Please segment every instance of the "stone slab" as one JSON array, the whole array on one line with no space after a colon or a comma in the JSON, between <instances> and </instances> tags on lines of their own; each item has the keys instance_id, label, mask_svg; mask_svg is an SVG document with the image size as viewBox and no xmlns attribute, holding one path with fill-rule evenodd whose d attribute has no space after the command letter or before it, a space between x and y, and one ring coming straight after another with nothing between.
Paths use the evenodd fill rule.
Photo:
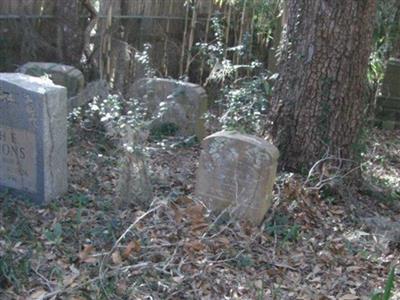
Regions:
<instances>
[{"instance_id":1,"label":"stone slab","mask_svg":"<svg viewBox=\"0 0 400 300\"><path fill-rule=\"evenodd\" d=\"M396 97L400 97L400 60L391 58L387 63L385 72L384 77L381 88L381 93L383 96Z\"/></svg>"},{"instance_id":2,"label":"stone slab","mask_svg":"<svg viewBox=\"0 0 400 300\"><path fill-rule=\"evenodd\" d=\"M178 129L178 135L187 136L196 135L199 140L203 139L206 134L203 116L207 109L207 95L204 89L199 85L191 83L178 81L170 79L158 78L144 78L137 81L128 89L127 98L135 98L145 102L147 107L149 116L159 116L153 123L154 127L160 124L174 123Z\"/></svg>"},{"instance_id":3,"label":"stone slab","mask_svg":"<svg viewBox=\"0 0 400 300\"><path fill-rule=\"evenodd\" d=\"M64 87L54 85L51 81L18 73L0 73L0 191L6 190L16 194L29 197L38 204L47 202L57 197L67 191L67 93Z\"/></svg>"},{"instance_id":4,"label":"stone slab","mask_svg":"<svg viewBox=\"0 0 400 300\"><path fill-rule=\"evenodd\" d=\"M28 62L17 69L17 72L23 73L29 75L39 77L47 75L55 84L63 86L67 88L67 92L68 98L72 97L76 95L83 89L85 84L84 77L81 71L72 66L55 63L37 62Z\"/></svg>"},{"instance_id":5,"label":"stone slab","mask_svg":"<svg viewBox=\"0 0 400 300\"><path fill-rule=\"evenodd\" d=\"M390 108L380 107L376 114L376 119L385 120L389 120L393 121L398 122L400 123L400 110L392 109Z\"/></svg>"},{"instance_id":6,"label":"stone slab","mask_svg":"<svg viewBox=\"0 0 400 300\"><path fill-rule=\"evenodd\" d=\"M253 136L230 131L221 131L203 139L202 148L196 180L195 194L197 198L204 202L211 211L218 213L228 210L235 217L246 220L257 225L262 221L268 209L271 205L272 191L275 180L279 152L276 147L263 139Z\"/></svg>"},{"instance_id":7,"label":"stone slab","mask_svg":"<svg viewBox=\"0 0 400 300\"><path fill-rule=\"evenodd\" d=\"M86 87L75 96L68 99L68 112L72 112L74 108L80 107L85 105L91 101L96 97L102 100L107 98L110 93L110 88L108 84L105 80L97 80L87 84Z\"/></svg>"},{"instance_id":8,"label":"stone slab","mask_svg":"<svg viewBox=\"0 0 400 300\"><path fill-rule=\"evenodd\" d=\"M377 110L378 109L382 109L387 108L391 109L398 110L400 111L400 97L390 97L378 96L376 99Z\"/></svg>"}]
</instances>

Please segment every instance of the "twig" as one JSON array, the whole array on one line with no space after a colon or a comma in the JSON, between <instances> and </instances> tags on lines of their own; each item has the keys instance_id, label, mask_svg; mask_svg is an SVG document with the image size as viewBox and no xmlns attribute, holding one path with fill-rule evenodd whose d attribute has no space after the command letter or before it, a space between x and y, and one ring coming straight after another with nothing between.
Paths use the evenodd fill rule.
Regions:
<instances>
[{"instance_id":1,"label":"twig","mask_svg":"<svg viewBox=\"0 0 400 300\"><path fill-rule=\"evenodd\" d=\"M52 285L55 285L51 283L47 278L37 271L37 269L33 269L32 267L32 269L36 275L40 277L43 280L50 291L53 291L53 289Z\"/></svg>"},{"instance_id":2,"label":"twig","mask_svg":"<svg viewBox=\"0 0 400 300\"><path fill-rule=\"evenodd\" d=\"M98 276L96 277L91 279L87 281L74 286L69 285L63 288L58 289L48 293L41 296L38 300L44 300L49 299L58 295L75 290L102 279ZM107 277L111 277L115 275L120 272L124 272L132 269L136 269L150 266L150 263L144 262L146 263L139 263L135 265L132 265L121 268L114 270L107 275Z\"/></svg>"},{"instance_id":3,"label":"twig","mask_svg":"<svg viewBox=\"0 0 400 300\"><path fill-rule=\"evenodd\" d=\"M120 236L114 244L110 251L104 256L103 257L100 263L99 272L99 277L102 288L105 292L107 298L110 299L108 295L104 286L103 280L104 278L103 273L104 275L104 264L105 262L112 254L118 247L120 243L125 237L132 229L134 227L142 220L162 206L163 205L159 205L149 210L142 215L126 229L124 233Z\"/></svg>"}]
</instances>

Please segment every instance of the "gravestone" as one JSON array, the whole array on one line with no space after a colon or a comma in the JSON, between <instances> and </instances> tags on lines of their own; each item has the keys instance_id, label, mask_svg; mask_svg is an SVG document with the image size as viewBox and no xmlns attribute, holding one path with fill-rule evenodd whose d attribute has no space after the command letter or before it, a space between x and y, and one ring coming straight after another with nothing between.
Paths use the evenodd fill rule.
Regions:
<instances>
[{"instance_id":1,"label":"gravestone","mask_svg":"<svg viewBox=\"0 0 400 300\"><path fill-rule=\"evenodd\" d=\"M195 135L200 141L206 135L203 116L207 109L207 95L204 89L199 85L191 83L178 81L170 79L156 78L144 78L137 81L129 88L127 98L135 98L142 101L146 104L148 116L156 116L155 120L152 124L152 128L165 124L172 124L176 125L178 135L185 136L190 136Z\"/></svg>"},{"instance_id":2,"label":"gravestone","mask_svg":"<svg viewBox=\"0 0 400 300\"><path fill-rule=\"evenodd\" d=\"M110 88L108 84L105 80L99 80L93 81L88 83L85 88L81 91L75 96L68 99L68 111L71 112L75 108L83 106L94 99L95 97L101 100L106 99L110 93Z\"/></svg>"},{"instance_id":3,"label":"gravestone","mask_svg":"<svg viewBox=\"0 0 400 300\"><path fill-rule=\"evenodd\" d=\"M63 86L67 88L67 94L68 98L75 96L83 89L85 84L84 77L81 71L72 66L55 63L35 62L29 62L17 69L17 72L22 73L33 76L40 77L48 75L49 77L55 84Z\"/></svg>"},{"instance_id":4,"label":"gravestone","mask_svg":"<svg viewBox=\"0 0 400 300\"><path fill-rule=\"evenodd\" d=\"M20 195L27 196L38 204L47 202L67 191L67 115L66 88L54 85L51 81L18 73L0 73L0 190L6 190Z\"/></svg>"},{"instance_id":5,"label":"gravestone","mask_svg":"<svg viewBox=\"0 0 400 300\"><path fill-rule=\"evenodd\" d=\"M396 59L390 59L387 63L383 81L380 90L380 95L377 96L376 101L377 110L376 113L376 117L379 124L380 122L384 128L392 129L395 127L400 126L400 60Z\"/></svg>"},{"instance_id":6,"label":"gravestone","mask_svg":"<svg viewBox=\"0 0 400 300\"><path fill-rule=\"evenodd\" d=\"M196 180L195 195L206 204L209 209L217 214L227 210L234 217L247 220L255 225L259 225L268 209L271 205L272 191L275 180L279 152L275 146L260 138L231 131L221 131L203 139L202 148Z\"/></svg>"}]
</instances>

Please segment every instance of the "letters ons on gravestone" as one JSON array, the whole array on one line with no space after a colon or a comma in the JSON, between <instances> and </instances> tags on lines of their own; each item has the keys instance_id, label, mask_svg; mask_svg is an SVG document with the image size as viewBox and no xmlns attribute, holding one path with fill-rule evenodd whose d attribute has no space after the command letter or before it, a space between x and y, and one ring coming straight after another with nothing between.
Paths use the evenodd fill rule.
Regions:
<instances>
[{"instance_id":1,"label":"letters ons on gravestone","mask_svg":"<svg viewBox=\"0 0 400 300\"><path fill-rule=\"evenodd\" d=\"M16 194L27 196L37 203L44 203L64 193L67 189L67 109L66 88L55 85L49 81L17 73L0 73L0 191L6 190Z\"/></svg>"}]
</instances>

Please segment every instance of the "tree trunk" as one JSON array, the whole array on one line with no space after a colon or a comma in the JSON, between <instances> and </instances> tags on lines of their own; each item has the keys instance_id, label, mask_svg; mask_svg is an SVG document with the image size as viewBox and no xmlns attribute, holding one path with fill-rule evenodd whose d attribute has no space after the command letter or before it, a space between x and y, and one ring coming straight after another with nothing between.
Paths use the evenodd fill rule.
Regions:
<instances>
[{"instance_id":1,"label":"tree trunk","mask_svg":"<svg viewBox=\"0 0 400 300\"><path fill-rule=\"evenodd\" d=\"M278 68L279 76L275 85L271 111L272 135L281 153L281 164L284 169L294 171L301 171L309 168L327 153L339 158L353 159L355 154L354 147L357 143L363 120L366 103L366 78L372 41L372 32L376 7L375 0L351 0L347 1L337 0L287 0L288 21L283 35L281 60Z\"/></svg>"},{"instance_id":2,"label":"tree trunk","mask_svg":"<svg viewBox=\"0 0 400 300\"><path fill-rule=\"evenodd\" d=\"M83 51L84 38L83 34L86 24L82 23L80 19L81 8L81 4L80 0L71 0L67 1L63 0L56 0L56 11L55 11L58 21L58 38L57 42L58 52L58 59L64 63L76 66L79 66Z\"/></svg>"}]
</instances>

